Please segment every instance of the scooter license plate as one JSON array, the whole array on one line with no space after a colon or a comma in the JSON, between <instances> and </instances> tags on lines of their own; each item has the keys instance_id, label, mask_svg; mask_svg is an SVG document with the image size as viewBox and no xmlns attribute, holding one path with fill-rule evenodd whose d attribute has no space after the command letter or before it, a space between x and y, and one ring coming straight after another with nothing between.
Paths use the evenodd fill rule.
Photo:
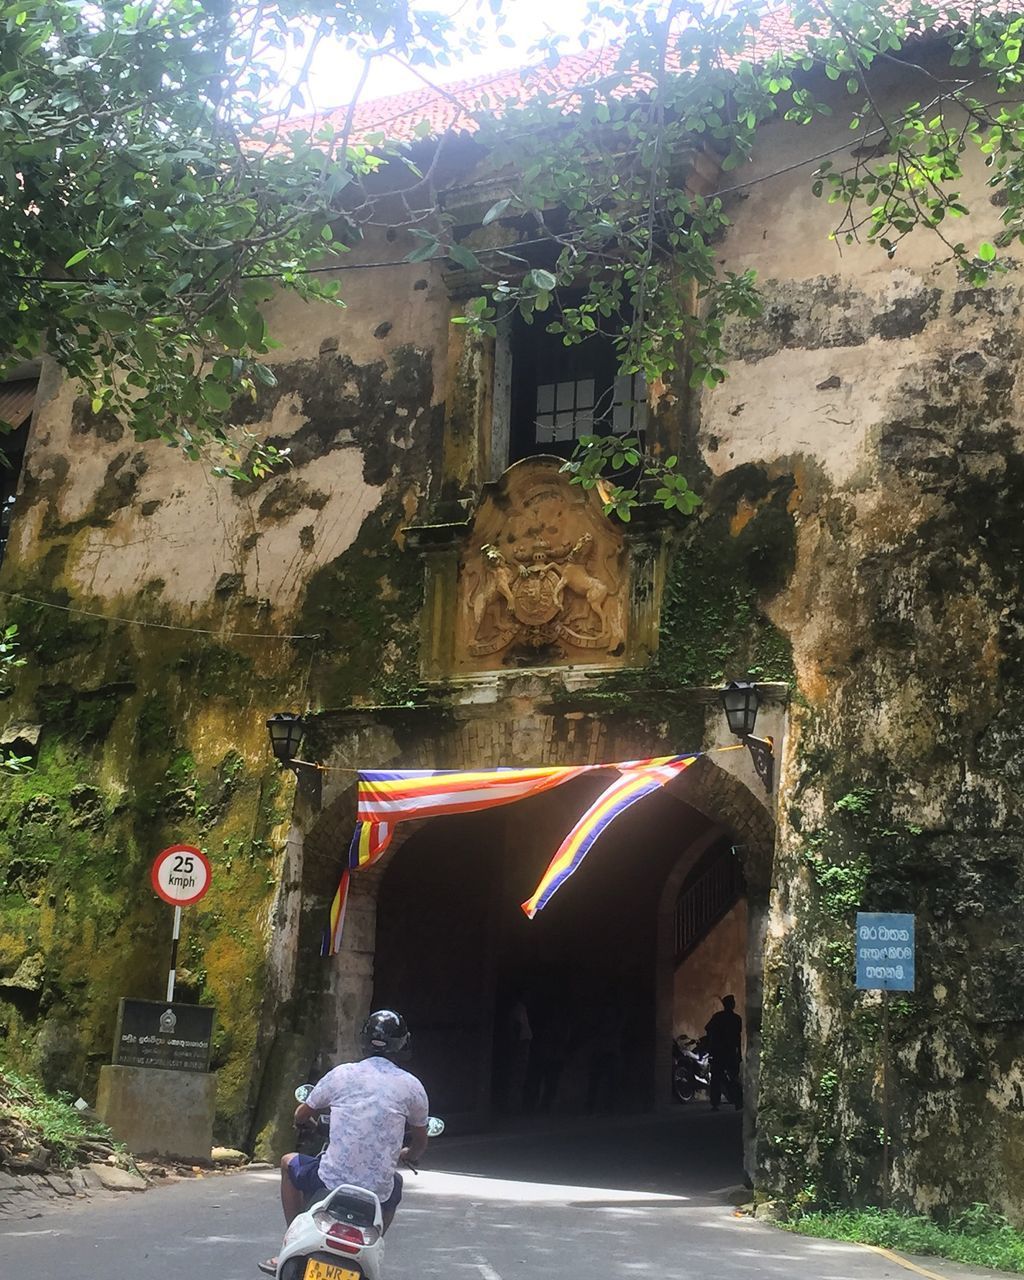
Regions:
<instances>
[{"instance_id":1,"label":"scooter license plate","mask_svg":"<svg viewBox=\"0 0 1024 1280\"><path fill-rule=\"evenodd\" d=\"M361 1280L361 1273L349 1267L326 1263L312 1258L307 1263L302 1280Z\"/></svg>"}]
</instances>

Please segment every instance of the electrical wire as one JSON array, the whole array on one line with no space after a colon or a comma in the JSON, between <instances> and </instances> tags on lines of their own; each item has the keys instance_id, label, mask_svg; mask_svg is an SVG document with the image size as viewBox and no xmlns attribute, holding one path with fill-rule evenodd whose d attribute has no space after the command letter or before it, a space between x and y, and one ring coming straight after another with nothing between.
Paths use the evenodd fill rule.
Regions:
<instances>
[{"instance_id":1,"label":"electrical wire","mask_svg":"<svg viewBox=\"0 0 1024 1280\"><path fill-rule=\"evenodd\" d=\"M784 166L745 181L717 189L708 194L712 197L719 197L746 190L833 156L854 145L862 145L868 140L889 133L886 127L880 126L857 134L855 138L847 136L833 147L794 161ZM340 263L298 269L292 274L306 276L353 271L415 266L425 267L445 260L440 256L415 262L405 258L368 262ZM499 255L544 244L559 243L555 237L536 237L508 244L474 249L476 256ZM28 283L92 286L96 281L80 278L10 273L8 278ZM267 272L244 273L244 279L277 279L281 272Z\"/></svg>"},{"instance_id":2,"label":"electrical wire","mask_svg":"<svg viewBox=\"0 0 1024 1280\"><path fill-rule=\"evenodd\" d=\"M146 628L219 637L225 639L239 638L281 641L315 641L321 638L319 633L299 634L281 634L270 632L223 631L218 629L194 627L112 615L93 610L64 605L27 596L21 593L0 589L0 596L36 606L96 619L111 623L119 623Z\"/></svg>"}]
</instances>

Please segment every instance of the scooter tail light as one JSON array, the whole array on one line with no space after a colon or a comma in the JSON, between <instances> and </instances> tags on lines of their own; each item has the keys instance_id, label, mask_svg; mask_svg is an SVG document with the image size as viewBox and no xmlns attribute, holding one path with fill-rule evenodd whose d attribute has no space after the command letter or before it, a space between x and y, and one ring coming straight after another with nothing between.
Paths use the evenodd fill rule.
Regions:
<instances>
[{"instance_id":1,"label":"scooter tail light","mask_svg":"<svg viewBox=\"0 0 1024 1280\"><path fill-rule=\"evenodd\" d=\"M314 1219L317 1226L325 1235L325 1239L328 1246L341 1252L355 1254L364 1248L376 1242L379 1234L375 1227L361 1228L352 1224L338 1222L326 1214L315 1214Z\"/></svg>"}]
</instances>

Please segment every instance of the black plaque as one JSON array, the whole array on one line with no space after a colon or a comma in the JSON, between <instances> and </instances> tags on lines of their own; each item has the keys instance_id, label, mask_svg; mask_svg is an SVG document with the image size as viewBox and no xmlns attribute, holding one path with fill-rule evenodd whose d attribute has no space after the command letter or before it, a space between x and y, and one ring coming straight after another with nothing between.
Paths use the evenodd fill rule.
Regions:
<instances>
[{"instance_id":1,"label":"black plaque","mask_svg":"<svg viewBox=\"0 0 1024 1280\"><path fill-rule=\"evenodd\" d=\"M214 1007L121 998L119 1006L112 1061L116 1065L205 1073L209 1071L214 1013Z\"/></svg>"}]
</instances>

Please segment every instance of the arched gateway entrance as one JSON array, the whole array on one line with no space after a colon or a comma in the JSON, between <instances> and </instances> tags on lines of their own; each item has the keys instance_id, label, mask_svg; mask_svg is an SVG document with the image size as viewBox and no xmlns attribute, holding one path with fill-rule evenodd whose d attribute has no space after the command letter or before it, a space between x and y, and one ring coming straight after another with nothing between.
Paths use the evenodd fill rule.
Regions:
<instances>
[{"instance_id":1,"label":"arched gateway entrance","mask_svg":"<svg viewBox=\"0 0 1024 1280\"><path fill-rule=\"evenodd\" d=\"M327 965L320 1031L322 1062L353 1052L358 1024L372 1004L400 1006L416 1030L416 1070L425 1080L435 1108L457 1129L484 1129L526 1106L572 1114L594 1107L636 1112L671 1106L672 1033L702 1025L717 1007L718 982L732 986L745 1019L747 1076L745 1162L752 1171L764 923L771 878L774 823L744 752L708 755L611 823L575 875L532 922L519 909L571 824L610 780L604 773L585 776L541 795L482 812L401 824L384 859L353 877L342 953ZM695 730L704 715L712 732L668 735L668 728L572 712L499 716L494 705L419 735L415 750L397 748L395 726L349 715L329 759L334 767L451 768L587 763L671 753L683 746L715 751L719 716L702 690L698 712L688 719ZM352 777L328 775L309 805L305 834L295 833L302 860L297 971L313 972L301 956L312 948L313 900L322 912L354 821ZM681 947L680 903L726 860L735 864L734 897ZM514 1064L506 1028L517 1000L526 1004L539 1042L533 1070ZM781 741L784 707L780 698L765 729ZM611 1066L598 1062L611 1044Z\"/></svg>"}]
</instances>

